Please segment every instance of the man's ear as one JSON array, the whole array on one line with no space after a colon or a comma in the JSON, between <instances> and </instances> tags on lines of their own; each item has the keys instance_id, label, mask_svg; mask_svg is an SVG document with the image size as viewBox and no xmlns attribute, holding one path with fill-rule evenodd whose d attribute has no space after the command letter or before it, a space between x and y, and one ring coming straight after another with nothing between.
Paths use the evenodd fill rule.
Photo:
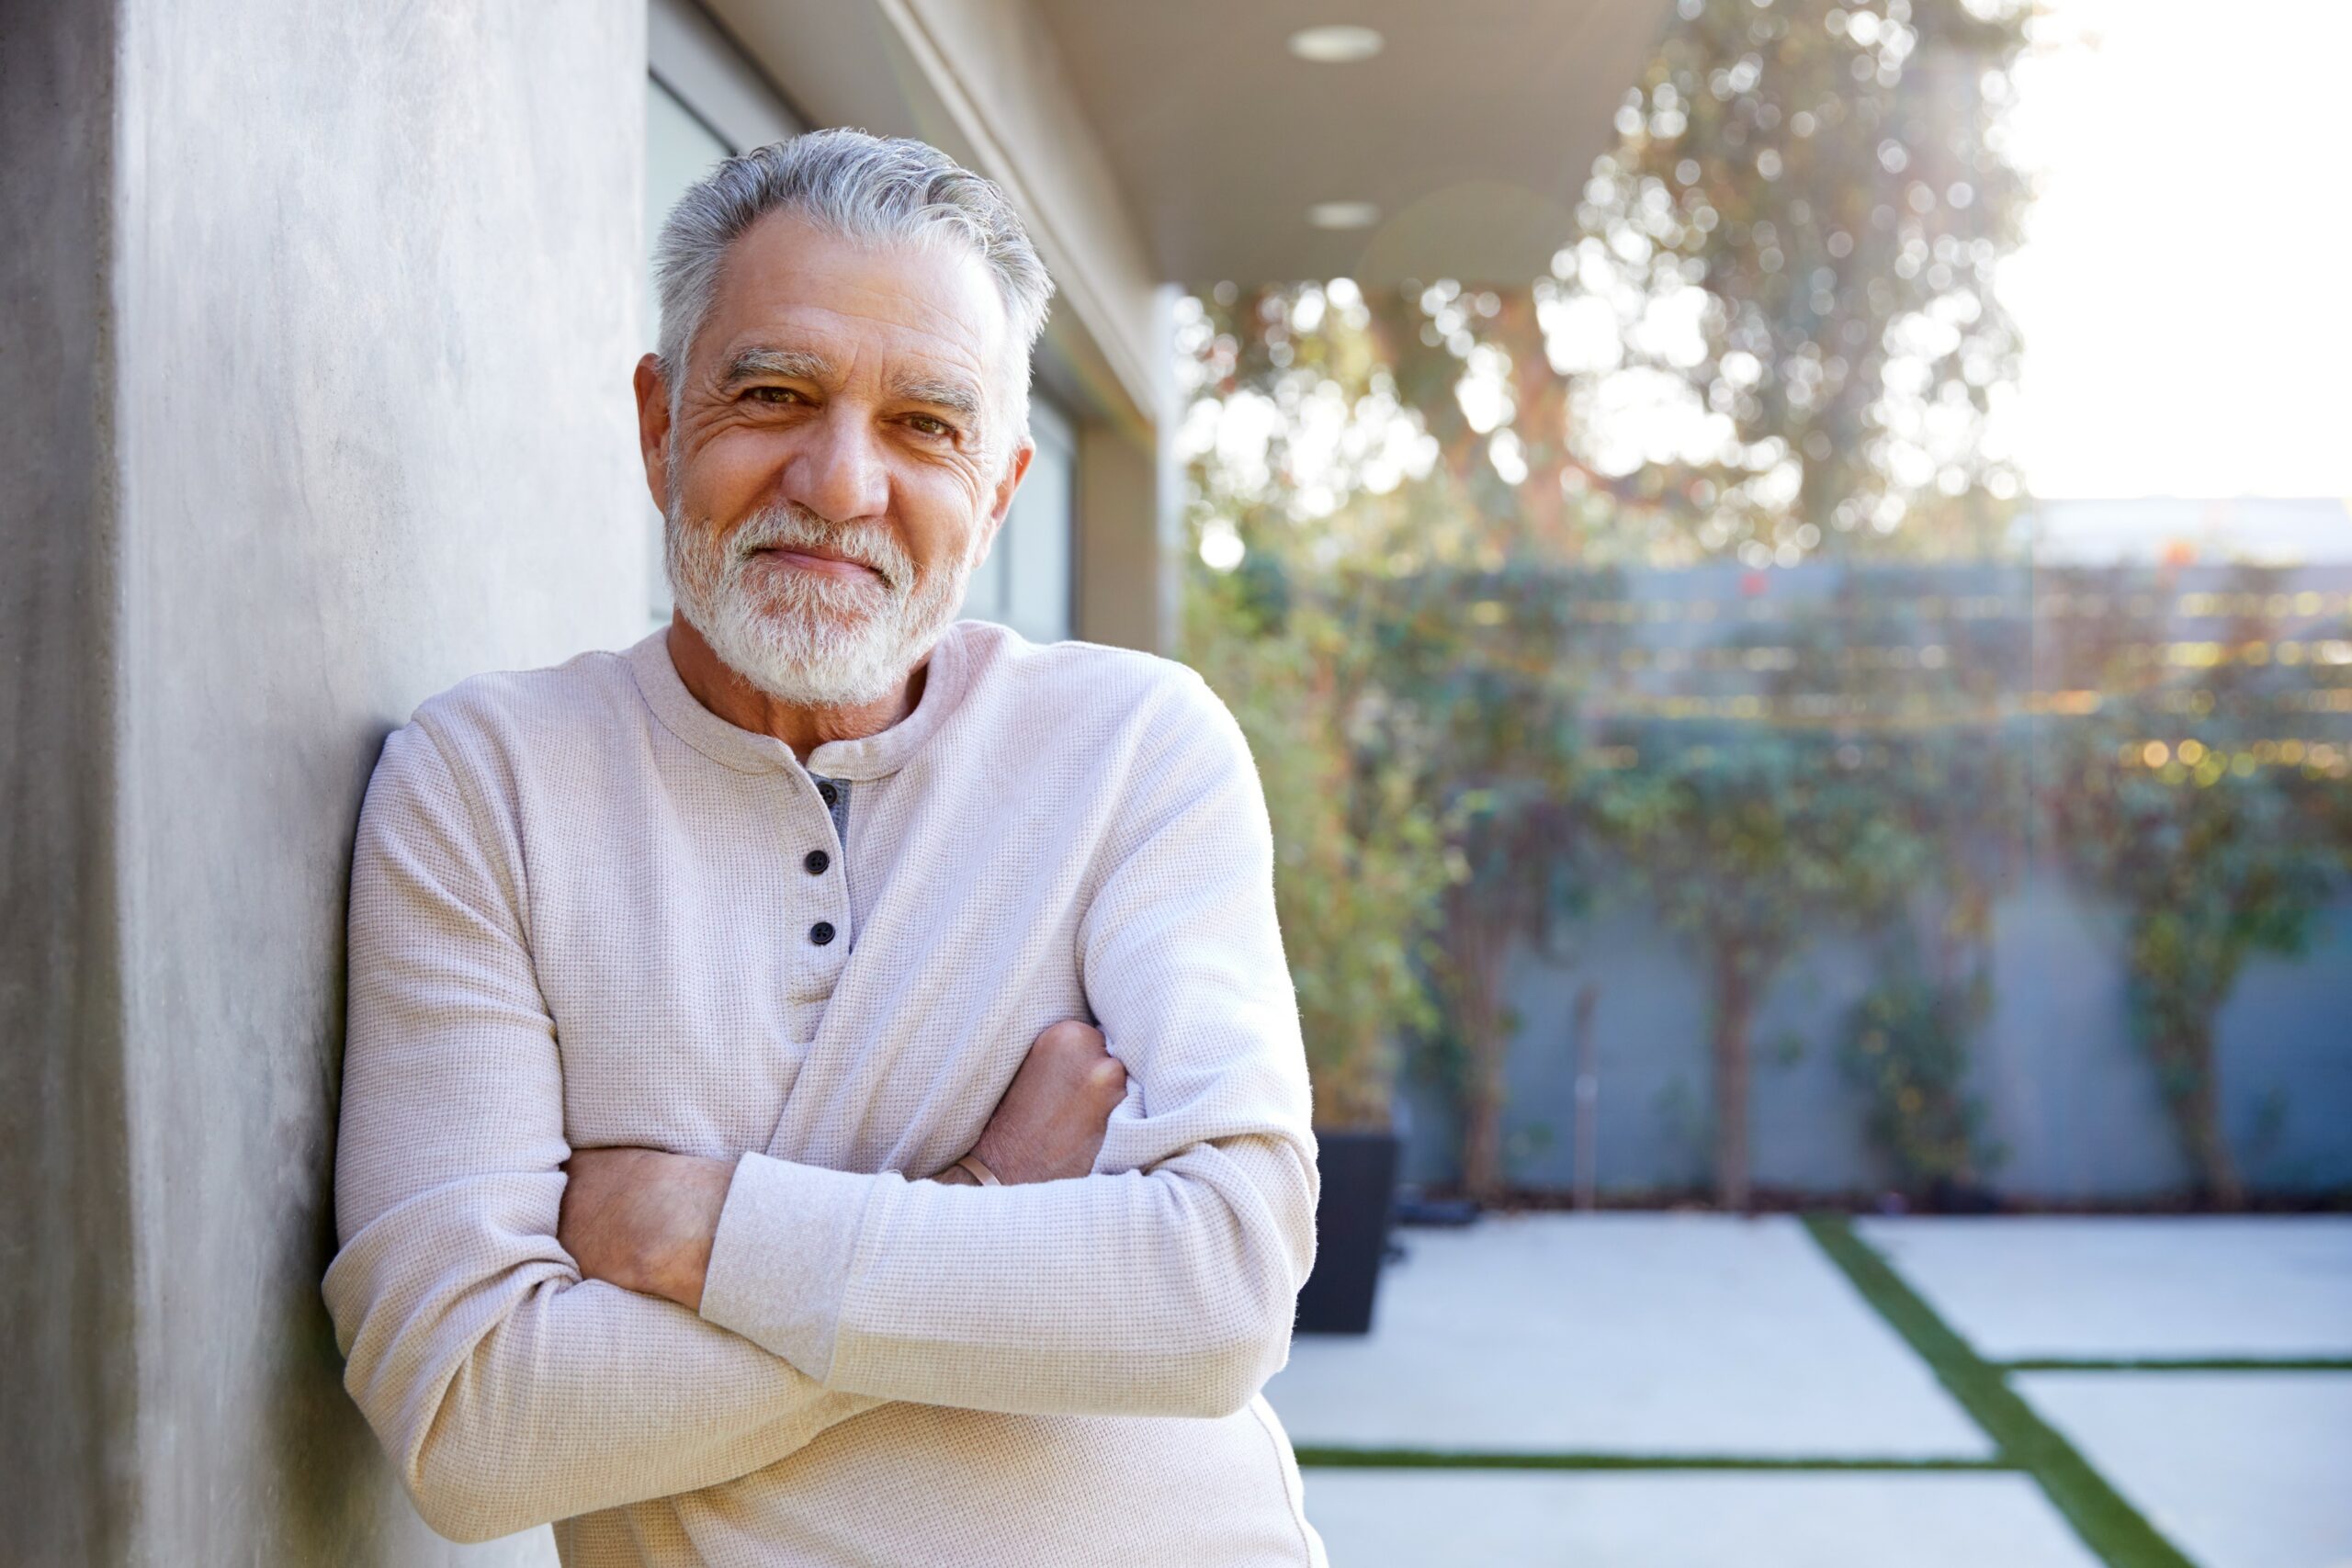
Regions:
<instances>
[{"instance_id":1,"label":"man's ear","mask_svg":"<svg viewBox=\"0 0 2352 1568\"><path fill-rule=\"evenodd\" d=\"M1008 514L1011 504L1035 456L1035 442L1025 438L1010 457L995 489L981 552L990 548Z\"/></svg>"},{"instance_id":2,"label":"man's ear","mask_svg":"<svg viewBox=\"0 0 2352 1568\"><path fill-rule=\"evenodd\" d=\"M633 378L642 460L649 490L656 507L665 515L669 513L669 454L672 425L670 397L659 355L648 353L638 362Z\"/></svg>"}]
</instances>

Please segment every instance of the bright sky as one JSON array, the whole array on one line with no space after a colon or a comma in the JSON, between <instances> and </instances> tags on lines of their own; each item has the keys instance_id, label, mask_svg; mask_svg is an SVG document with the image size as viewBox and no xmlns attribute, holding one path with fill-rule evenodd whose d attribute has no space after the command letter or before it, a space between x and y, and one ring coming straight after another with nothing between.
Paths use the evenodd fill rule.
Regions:
<instances>
[{"instance_id":1,"label":"bright sky","mask_svg":"<svg viewBox=\"0 0 2352 1568\"><path fill-rule=\"evenodd\" d=\"M2352 0L2045 0L2038 36L2051 44L2021 67L2014 154L2043 179L2023 248L2003 267L1999 286L2025 340L2021 387L2007 434L2039 497L2352 497L2352 284L2342 272L2352 244L2352 102L2345 74L2352 54Z\"/></svg>"}]
</instances>

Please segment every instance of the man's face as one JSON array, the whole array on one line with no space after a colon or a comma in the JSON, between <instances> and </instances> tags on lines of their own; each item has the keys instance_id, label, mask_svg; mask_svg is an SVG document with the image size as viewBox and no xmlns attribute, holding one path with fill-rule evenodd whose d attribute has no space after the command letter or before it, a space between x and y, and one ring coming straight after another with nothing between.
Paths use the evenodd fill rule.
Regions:
<instances>
[{"instance_id":1,"label":"man's face","mask_svg":"<svg viewBox=\"0 0 2352 1568\"><path fill-rule=\"evenodd\" d=\"M650 360L638 373L640 429L650 488L665 516L669 570L680 609L724 661L769 695L792 703L836 707L875 702L902 682L956 611L971 571L994 538L1032 450L1010 449L1010 322L986 265L959 244L868 246L837 238L780 213L762 220L731 245L710 308L677 387L675 413Z\"/></svg>"}]
</instances>

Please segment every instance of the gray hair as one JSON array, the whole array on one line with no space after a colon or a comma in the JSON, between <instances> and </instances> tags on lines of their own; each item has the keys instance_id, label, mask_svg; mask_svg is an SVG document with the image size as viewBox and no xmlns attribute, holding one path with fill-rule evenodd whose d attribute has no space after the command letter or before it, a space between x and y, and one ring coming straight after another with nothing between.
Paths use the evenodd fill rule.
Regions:
<instances>
[{"instance_id":1,"label":"gray hair","mask_svg":"<svg viewBox=\"0 0 2352 1568\"><path fill-rule=\"evenodd\" d=\"M1013 443L1000 449L1008 455L1026 432L1031 354L1042 332L1054 286L1020 219L999 187L925 142L837 128L813 132L739 153L722 162L680 197L662 226L655 257L661 318L657 349L674 409L691 346L707 316L729 246L761 218L783 210L840 237L864 242L932 243L944 238L962 243L986 265L996 282L1018 351L1011 370Z\"/></svg>"}]
</instances>

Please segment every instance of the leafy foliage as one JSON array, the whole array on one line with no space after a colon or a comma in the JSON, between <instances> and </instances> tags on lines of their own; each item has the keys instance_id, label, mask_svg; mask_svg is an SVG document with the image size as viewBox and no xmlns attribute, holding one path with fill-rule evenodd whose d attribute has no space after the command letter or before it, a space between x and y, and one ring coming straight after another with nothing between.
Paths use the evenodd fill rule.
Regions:
<instances>
[{"instance_id":1,"label":"leafy foliage","mask_svg":"<svg viewBox=\"0 0 2352 1568\"><path fill-rule=\"evenodd\" d=\"M1842 1069L1871 1099L1864 1128L1872 1145L1887 1157L1900 1187L1914 1192L1972 1187L1997 1154L1984 1145L1983 1104L1969 1090L1970 1043L1990 993L1982 981L1965 987L1939 986L1914 969L1897 972L1865 994L1851 1011L1838 1056Z\"/></svg>"},{"instance_id":2,"label":"leafy foliage","mask_svg":"<svg viewBox=\"0 0 2352 1568\"><path fill-rule=\"evenodd\" d=\"M2256 953L2301 952L2330 882L2316 795L2292 769L2235 766L2234 756L2253 753L2196 741L2195 762L2128 767L2099 739L2116 730L2106 726L2076 735L2068 784L2052 802L2064 844L2076 865L2123 905L2133 1022L2208 1197L2223 1207L2240 1206L2245 1190L2223 1126L2215 1057L2215 1020L2249 959Z\"/></svg>"},{"instance_id":3,"label":"leafy foliage","mask_svg":"<svg viewBox=\"0 0 2352 1568\"><path fill-rule=\"evenodd\" d=\"M1772 980L1797 951L1828 931L1861 929L1893 916L1930 863L1931 852L1918 831L1885 807L1883 777L1864 777L1838 762L1833 744L1821 737L1743 737L1735 747L1689 747L1611 781L1594 800L1594 815L1628 881L1694 949L1707 976L1712 1002L1716 1199L1728 1209L1747 1206L1749 1172L1747 1125L1753 1016Z\"/></svg>"},{"instance_id":4,"label":"leafy foliage","mask_svg":"<svg viewBox=\"0 0 2352 1568\"><path fill-rule=\"evenodd\" d=\"M2014 471L1983 439L1993 389L2014 377L2018 343L1992 288L1995 265L2016 243L2027 186L2002 152L2010 70L2024 44L2025 6L1900 0L1863 6L1813 0L1770 6L1690 2L1618 118L1623 141L1588 183L1571 294L1555 293L1554 310L1594 317L1579 363L1600 374L1582 401L1589 415L1607 398L1646 400L1686 416L1648 442L1611 441L1588 419L1599 468L1623 476L1709 552L1735 547L1751 565L1895 538L1905 553L1982 553L1996 541L2018 487ZM1615 308L1612 333L1599 306Z\"/></svg>"},{"instance_id":5,"label":"leafy foliage","mask_svg":"<svg viewBox=\"0 0 2352 1568\"><path fill-rule=\"evenodd\" d=\"M1872 1134L1908 1183L1982 1172L1964 1055L1986 996L1987 911L2030 829L2020 773L2032 756L2057 850L2123 905L2137 1021L2210 1190L2235 1193L2211 1069L2212 1021L2250 955L2299 944L2330 874L2314 844L2352 839L2341 784L2275 758L2233 698L2289 674L2223 669L2198 694L2129 660L2168 634L2122 615L2034 626L2031 653L2009 619L1928 621L1947 591L1919 574L2003 555L2018 484L1986 423L2020 349L1989 282L2017 238L2027 186L2005 155L2003 121L2028 7L2015 0L1685 0L1586 186L1574 235L1546 277L1361 290L1348 281L1209 292L1184 320L1194 500L1190 646L1280 759L1289 925L1325 919L1294 956L1333 974L1321 1074L1335 1082L1408 1031L1432 1026L1456 1061L1468 1183L1501 1190L1506 956L1517 943L1559 941L1605 890L1641 897L1688 940L1712 987L1718 1193L1744 1201L1751 1021L1773 979L1816 936L1871 930L1886 938L1888 980L1858 1014L1846 1060L1872 1098ZM1751 569L1834 560L1848 569L1844 594L1775 621L1769 649L1733 634L1713 649L1758 655L1745 722L1681 722L1615 708L1623 636L1584 606L1625 596L1621 572L1724 559ZM2058 688L2095 699L2043 735L2012 721L2018 694ZM1377 983L1308 946L1343 929L1366 946ZM2188 722L2198 733L2160 765L2121 754ZM1871 663L1885 649L1933 651L1935 663Z\"/></svg>"},{"instance_id":6,"label":"leafy foliage","mask_svg":"<svg viewBox=\"0 0 2352 1568\"><path fill-rule=\"evenodd\" d=\"M2157 636L2146 607L2169 597L2162 573L2115 596L2123 608L2063 653L2076 680L2093 679L2110 695L2097 718L2068 729L2042 793L2058 849L2081 874L2121 905L2133 1021L2204 1194L2224 1208L2241 1204L2245 1190L2223 1122L2215 1055L2216 1019L2252 956L2301 951L2318 910L2352 849L2345 830L2344 759L2304 755L2299 741L2283 748L2267 735L2273 716L2310 688L2305 668L2236 659L2194 676L2134 657ZM2250 566L2237 570L2233 602L2256 608L2236 616L2219 647L2267 649L2280 635L2273 607L2283 602L2276 572Z\"/></svg>"},{"instance_id":7,"label":"leafy foliage","mask_svg":"<svg viewBox=\"0 0 2352 1568\"><path fill-rule=\"evenodd\" d=\"M1514 941L1545 936L1585 896L1573 851L1579 823L1574 803L1587 767L1577 714L1582 671L1566 654L1576 636L1574 606L1606 585L1587 581L1569 587L1517 553L1494 570L1437 570L1367 583L1364 602L1375 607L1380 677L1389 713L1390 751L1409 756L1419 791L1442 807L1449 860L1461 874L1445 897L1432 977L1458 1065L1464 1184L1484 1198L1504 1188L1504 1066L1516 1025L1504 1002L1506 964Z\"/></svg>"},{"instance_id":8,"label":"leafy foliage","mask_svg":"<svg viewBox=\"0 0 2352 1568\"><path fill-rule=\"evenodd\" d=\"M1451 872L1441 850L1437 819L1416 795L1419 781L1394 756L1350 744L1351 719L1365 703L1374 645L1346 604L1320 596L1296 596L1263 564L1250 575L1197 581L1187 602L1195 662L1232 708L1251 745L1267 798L1276 846L1275 891L1285 951L1297 993L1319 1124L1331 1128L1386 1125L1390 1118L1396 1041L1400 1032L1430 1027L1435 1016L1422 979L1425 940Z\"/></svg>"}]
</instances>

